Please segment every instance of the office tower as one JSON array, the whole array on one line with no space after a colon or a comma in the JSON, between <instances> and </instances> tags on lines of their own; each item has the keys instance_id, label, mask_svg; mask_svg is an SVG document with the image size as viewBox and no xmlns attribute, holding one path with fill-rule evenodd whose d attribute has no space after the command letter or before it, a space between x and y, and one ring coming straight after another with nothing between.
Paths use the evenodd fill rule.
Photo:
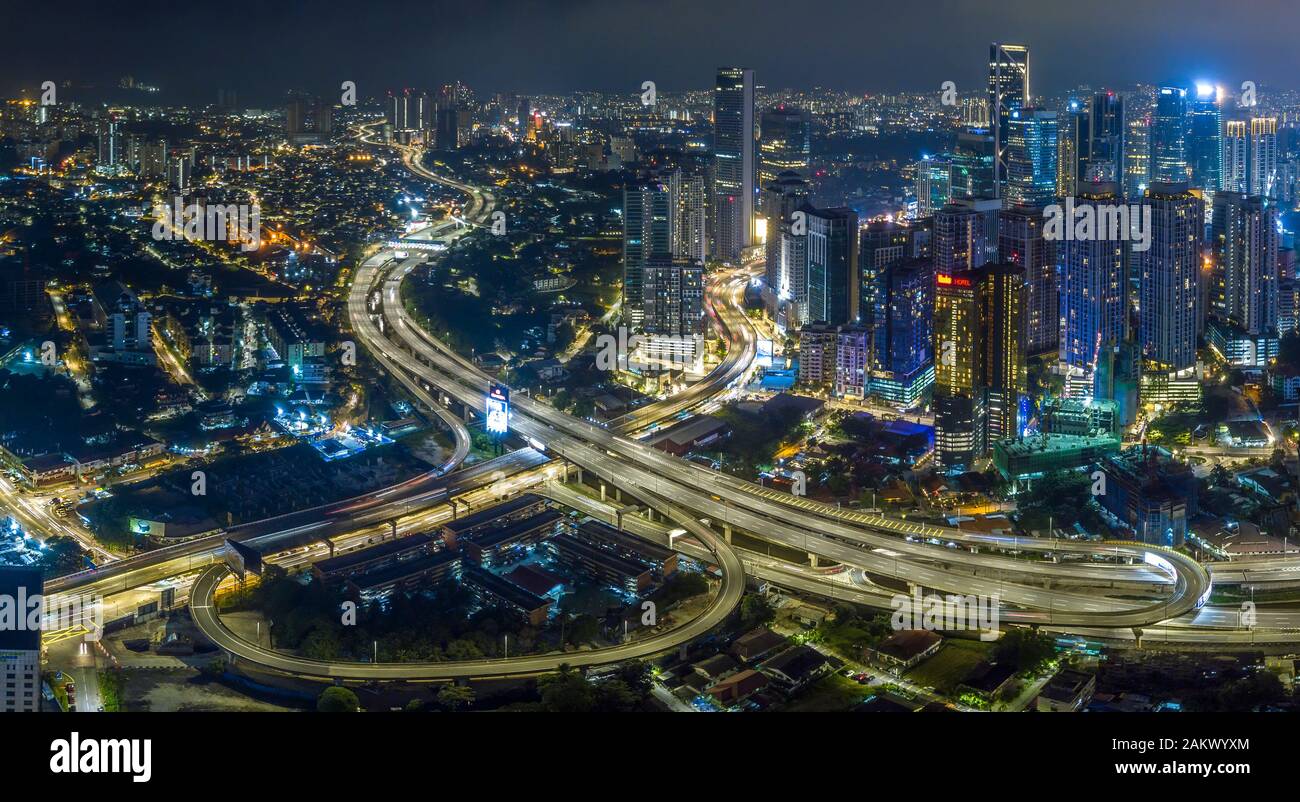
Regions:
<instances>
[{"instance_id":1,"label":"office tower","mask_svg":"<svg viewBox=\"0 0 1300 802\"><path fill-rule=\"evenodd\" d=\"M1228 321L1247 335L1273 337L1277 336L1279 295L1278 256L1279 251L1278 210L1264 198L1220 191L1214 196L1212 226L1216 284L1220 289L1215 311L1223 320Z\"/></svg>"},{"instance_id":2,"label":"office tower","mask_svg":"<svg viewBox=\"0 0 1300 802\"><path fill-rule=\"evenodd\" d=\"M1079 113L1072 121L1076 164L1074 170L1076 186L1071 188L1070 195L1077 191L1077 183L1118 182L1125 173L1125 151L1124 144L1126 125L1123 98L1114 91L1094 93L1089 99L1085 110L1080 103Z\"/></svg>"},{"instance_id":3,"label":"office tower","mask_svg":"<svg viewBox=\"0 0 1300 802\"><path fill-rule=\"evenodd\" d=\"M107 118L100 121L98 128L98 165L102 168L109 168L118 166L124 159L120 126L116 115L111 115Z\"/></svg>"},{"instance_id":4,"label":"office tower","mask_svg":"<svg viewBox=\"0 0 1300 802\"><path fill-rule=\"evenodd\" d=\"M998 196L994 185L995 137L988 129L967 129L959 132L952 153L947 156L950 167L949 180L952 198L992 198Z\"/></svg>"},{"instance_id":5,"label":"office tower","mask_svg":"<svg viewBox=\"0 0 1300 802\"><path fill-rule=\"evenodd\" d=\"M1136 94L1126 98L1126 109L1125 132L1123 147L1124 157L1124 166L1122 184L1124 197L1130 199L1141 199L1151 182L1151 129L1153 118L1152 104L1144 94Z\"/></svg>"},{"instance_id":6,"label":"office tower","mask_svg":"<svg viewBox=\"0 0 1300 802\"><path fill-rule=\"evenodd\" d=\"M1042 206L1020 206L1002 211L999 227L999 262L1017 265L1023 270L1026 282L1025 307L1025 348L1028 355L1058 350L1060 330L1059 287L1056 262L1057 242L1043 238L1044 210Z\"/></svg>"},{"instance_id":7,"label":"office tower","mask_svg":"<svg viewBox=\"0 0 1300 802\"><path fill-rule=\"evenodd\" d=\"M986 263L986 227L983 215L974 208L951 203L934 214L934 227L931 248L936 271L944 275L972 269Z\"/></svg>"},{"instance_id":8,"label":"office tower","mask_svg":"<svg viewBox=\"0 0 1300 802\"><path fill-rule=\"evenodd\" d=\"M1187 144L1189 125L1187 92L1186 88L1163 86L1158 89L1154 115L1151 128L1151 173L1152 183L1183 183L1189 180Z\"/></svg>"},{"instance_id":9,"label":"office tower","mask_svg":"<svg viewBox=\"0 0 1300 802\"><path fill-rule=\"evenodd\" d=\"M761 118L758 179L760 188L766 186L783 172L793 171L807 178L811 156L811 118L808 111L783 104L763 112Z\"/></svg>"},{"instance_id":10,"label":"office tower","mask_svg":"<svg viewBox=\"0 0 1300 802\"><path fill-rule=\"evenodd\" d=\"M1199 189L1213 191L1221 186L1223 150L1222 141L1222 118L1218 88L1212 85L1198 84L1190 101L1188 144L1188 159L1192 186Z\"/></svg>"},{"instance_id":11,"label":"office tower","mask_svg":"<svg viewBox=\"0 0 1300 802\"><path fill-rule=\"evenodd\" d=\"M36 712L40 710L41 686L40 661L41 631L44 621L38 621L35 628L29 627L29 612L34 606L44 612L43 578L42 571L37 568L0 566L0 595L13 605L7 626L0 627L0 712Z\"/></svg>"},{"instance_id":12,"label":"office tower","mask_svg":"<svg viewBox=\"0 0 1300 802\"><path fill-rule=\"evenodd\" d=\"M649 260L643 271L643 329L650 334L674 337L691 337L704 334L703 286L704 269L702 263L656 257Z\"/></svg>"},{"instance_id":13,"label":"office tower","mask_svg":"<svg viewBox=\"0 0 1300 802\"><path fill-rule=\"evenodd\" d=\"M928 217L949 202L953 195L951 172L952 166L947 160L927 156L915 164L915 190L917 201L916 217Z\"/></svg>"},{"instance_id":14,"label":"office tower","mask_svg":"<svg viewBox=\"0 0 1300 802\"><path fill-rule=\"evenodd\" d=\"M765 298L770 312L780 330L798 327L798 316L791 314L793 304L806 298L806 272L807 206L810 193L809 183L793 171L778 175L776 180L764 187L765 197L764 206L767 223Z\"/></svg>"},{"instance_id":15,"label":"office tower","mask_svg":"<svg viewBox=\"0 0 1300 802\"><path fill-rule=\"evenodd\" d=\"M1000 197L1006 176L1009 123L1013 111L1028 107L1030 97L1029 56L1027 47L1020 45L993 43L990 48L988 87L990 123L993 130L997 157L994 164L994 183L995 197Z\"/></svg>"},{"instance_id":16,"label":"office tower","mask_svg":"<svg viewBox=\"0 0 1300 802\"><path fill-rule=\"evenodd\" d=\"M934 380L932 325L934 310L934 269L929 259L912 258L891 264L885 269L884 292L885 319L873 330L873 369L870 392L888 402L907 407L915 405Z\"/></svg>"},{"instance_id":17,"label":"office tower","mask_svg":"<svg viewBox=\"0 0 1300 802\"><path fill-rule=\"evenodd\" d=\"M935 414L935 457L937 465L944 470L969 469L985 450L986 425L984 355L984 327L981 320L980 273L978 269L959 272L936 270L933 324L935 375L933 394Z\"/></svg>"},{"instance_id":18,"label":"office tower","mask_svg":"<svg viewBox=\"0 0 1300 802\"><path fill-rule=\"evenodd\" d=\"M909 227L890 221L873 221L861 229L859 260L861 272L859 317L862 324L869 327L882 326L887 318L887 287L885 283L889 266L908 257L908 245L911 234Z\"/></svg>"},{"instance_id":19,"label":"office tower","mask_svg":"<svg viewBox=\"0 0 1300 802\"><path fill-rule=\"evenodd\" d=\"M990 444L1001 439L1016 437L1020 432L1020 400L1025 394L1026 380L1025 302L1027 289L1024 270L1015 264L1000 264L985 265L981 282L984 375L986 384L986 418L988 430L983 442Z\"/></svg>"},{"instance_id":20,"label":"office tower","mask_svg":"<svg viewBox=\"0 0 1300 802\"><path fill-rule=\"evenodd\" d=\"M1109 397L1097 388L1097 369L1100 360L1126 339L1128 285L1123 240L1097 236L1088 238L1068 238L1058 243L1059 261L1061 337L1058 357L1077 375L1093 377L1093 397ZM1118 185L1112 181L1081 185L1075 200L1075 207L1115 205L1121 202Z\"/></svg>"},{"instance_id":21,"label":"office tower","mask_svg":"<svg viewBox=\"0 0 1300 802\"><path fill-rule=\"evenodd\" d=\"M1005 197L1009 205L1043 205L1051 202L1056 195L1058 147L1057 117L1055 112L1027 107L1011 111L1007 129L1006 162L1007 171Z\"/></svg>"},{"instance_id":22,"label":"office tower","mask_svg":"<svg viewBox=\"0 0 1300 802\"><path fill-rule=\"evenodd\" d=\"M1151 372L1182 373L1195 367L1197 330L1199 311L1201 253L1204 225L1203 200L1189 190L1186 183L1156 183L1146 191L1146 200L1152 209L1150 249L1134 253L1140 276L1139 304L1140 338L1143 357Z\"/></svg>"},{"instance_id":23,"label":"office tower","mask_svg":"<svg viewBox=\"0 0 1300 802\"><path fill-rule=\"evenodd\" d=\"M714 201L713 256L722 261L739 262L743 249L752 243L755 197L754 90L754 70L739 68L722 68L718 71L715 91L714 148L716 167L714 186Z\"/></svg>"},{"instance_id":24,"label":"office tower","mask_svg":"<svg viewBox=\"0 0 1300 802\"><path fill-rule=\"evenodd\" d=\"M858 320L860 297L859 241L858 218L857 213L848 208L816 209L809 213L807 250L808 294L807 310L804 320L823 320L833 325L843 325Z\"/></svg>"},{"instance_id":25,"label":"office tower","mask_svg":"<svg viewBox=\"0 0 1300 802\"><path fill-rule=\"evenodd\" d=\"M630 181L624 188L623 205L624 228L623 235L624 282L623 290L624 320L637 330L643 325L644 269L654 259L673 259L674 223L676 204L670 184L657 176L649 176Z\"/></svg>"},{"instance_id":26,"label":"office tower","mask_svg":"<svg viewBox=\"0 0 1300 802\"><path fill-rule=\"evenodd\" d=\"M1079 150L1088 144L1089 121L1087 105L1072 97L1067 104L1066 115L1058 129L1057 196L1066 197L1073 195L1080 177L1080 161Z\"/></svg>"},{"instance_id":27,"label":"office tower","mask_svg":"<svg viewBox=\"0 0 1300 802\"><path fill-rule=\"evenodd\" d=\"M1250 122L1249 159L1249 180L1247 194L1269 198L1276 198L1278 163L1277 118L1252 118Z\"/></svg>"}]
</instances>

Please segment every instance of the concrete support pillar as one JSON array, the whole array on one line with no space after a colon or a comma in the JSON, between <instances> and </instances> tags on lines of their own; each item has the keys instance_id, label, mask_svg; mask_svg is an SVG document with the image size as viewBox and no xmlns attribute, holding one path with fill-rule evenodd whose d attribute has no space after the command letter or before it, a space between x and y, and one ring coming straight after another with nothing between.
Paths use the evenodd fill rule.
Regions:
<instances>
[{"instance_id":1,"label":"concrete support pillar","mask_svg":"<svg viewBox=\"0 0 1300 802\"><path fill-rule=\"evenodd\" d=\"M615 487L614 490L616 502L617 501L621 503L622 501L621 489L619 487Z\"/></svg>"},{"instance_id":2,"label":"concrete support pillar","mask_svg":"<svg viewBox=\"0 0 1300 802\"><path fill-rule=\"evenodd\" d=\"M819 568L819 560L818 555L813 553L809 552L810 564L812 568Z\"/></svg>"},{"instance_id":3,"label":"concrete support pillar","mask_svg":"<svg viewBox=\"0 0 1300 802\"><path fill-rule=\"evenodd\" d=\"M600 485L600 498L603 503L606 499L607 491L606 484L602 481Z\"/></svg>"},{"instance_id":4,"label":"concrete support pillar","mask_svg":"<svg viewBox=\"0 0 1300 802\"><path fill-rule=\"evenodd\" d=\"M723 523L723 529L724 539L726 543L731 544L732 542L732 526L728 523Z\"/></svg>"}]
</instances>

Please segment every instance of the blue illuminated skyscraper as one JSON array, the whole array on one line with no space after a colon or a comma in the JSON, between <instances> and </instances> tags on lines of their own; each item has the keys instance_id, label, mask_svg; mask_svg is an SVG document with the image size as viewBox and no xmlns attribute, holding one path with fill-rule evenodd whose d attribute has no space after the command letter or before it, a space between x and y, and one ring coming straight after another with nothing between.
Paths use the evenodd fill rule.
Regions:
<instances>
[{"instance_id":1,"label":"blue illuminated skyscraper","mask_svg":"<svg viewBox=\"0 0 1300 802\"><path fill-rule=\"evenodd\" d=\"M1058 133L1057 116L1054 111L1032 108L1012 110L1008 124L1006 198L1010 205L1043 205L1051 202L1056 196L1058 157Z\"/></svg>"},{"instance_id":2,"label":"blue illuminated skyscraper","mask_svg":"<svg viewBox=\"0 0 1300 802\"><path fill-rule=\"evenodd\" d=\"M1188 182L1190 177L1188 160L1189 116L1188 93L1185 88L1164 86L1157 90L1156 106L1151 131L1152 182L1171 183Z\"/></svg>"},{"instance_id":3,"label":"blue illuminated skyscraper","mask_svg":"<svg viewBox=\"0 0 1300 802\"><path fill-rule=\"evenodd\" d=\"M1198 84L1190 104L1187 151L1192 187L1213 190L1220 188L1222 169L1222 117L1218 89L1214 85Z\"/></svg>"}]
</instances>

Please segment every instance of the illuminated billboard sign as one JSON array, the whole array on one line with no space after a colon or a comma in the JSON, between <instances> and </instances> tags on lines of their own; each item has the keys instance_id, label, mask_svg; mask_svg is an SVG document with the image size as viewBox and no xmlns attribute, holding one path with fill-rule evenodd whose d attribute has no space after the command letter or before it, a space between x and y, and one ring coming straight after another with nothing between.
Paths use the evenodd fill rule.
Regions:
<instances>
[{"instance_id":1,"label":"illuminated billboard sign","mask_svg":"<svg viewBox=\"0 0 1300 802\"><path fill-rule=\"evenodd\" d=\"M494 383L490 386L485 406L486 418L485 428L489 433L498 434L505 434L508 429L509 407L509 388L503 385Z\"/></svg>"}]
</instances>

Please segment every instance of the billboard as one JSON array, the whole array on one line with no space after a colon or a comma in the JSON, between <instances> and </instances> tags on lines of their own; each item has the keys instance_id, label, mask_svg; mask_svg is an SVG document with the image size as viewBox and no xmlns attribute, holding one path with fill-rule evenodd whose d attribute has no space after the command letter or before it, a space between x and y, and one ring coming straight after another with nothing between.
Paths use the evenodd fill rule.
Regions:
<instances>
[{"instance_id":1,"label":"billboard","mask_svg":"<svg viewBox=\"0 0 1300 802\"><path fill-rule=\"evenodd\" d=\"M493 434L504 434L508 431L509 408L509 388L500 384L494 383L490 386L485 406L486 419L485 426L486 431Z\"/></svg>"}]
</instances>

